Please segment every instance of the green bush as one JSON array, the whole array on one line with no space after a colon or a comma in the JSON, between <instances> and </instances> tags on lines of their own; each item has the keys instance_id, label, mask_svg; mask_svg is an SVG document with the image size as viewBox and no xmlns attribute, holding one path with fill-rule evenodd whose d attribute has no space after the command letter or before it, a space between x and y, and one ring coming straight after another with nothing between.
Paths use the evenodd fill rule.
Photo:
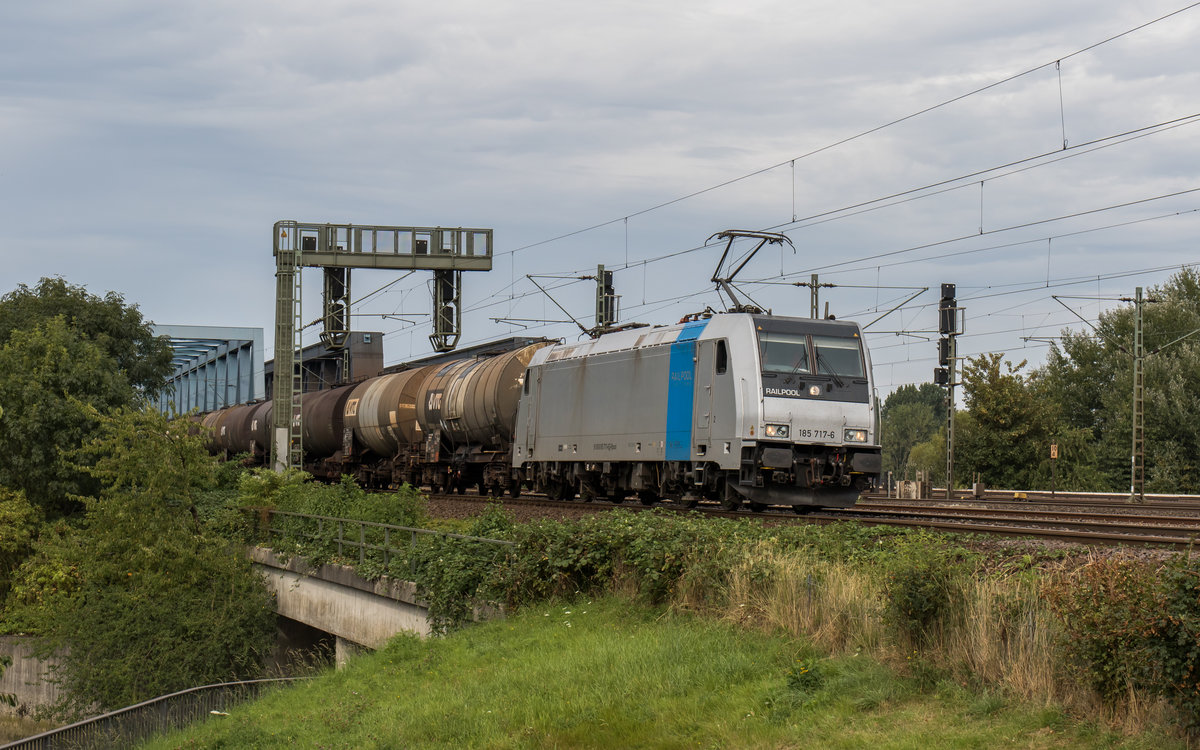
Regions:
<instances>
[{"instance_id":1,"label":"green bush","mask_svg":"<svg viewBox=\"0 0 1200 750\"><path fill-rule=\"evenodd\" d=\"M948 542L946 536L920 531L901 538L895 542L894 555L885 565L885 613L888 623L916 646L929 642L950 617L959 611L961 603L958 599L956 581L969 571L964 560L965 552Z\"/></svg>"},{"instance_id":2,"label":"green bush","mask_svg":"<svg viewBox=\"0 0 1200 750\"><path fill-rule=\"evenodd\" d=\"M572 521L557 522L545 521L515 527L512 535L517 547L504 574L507 598L517 603L605 588L614 582L628 585L642 600L661 603L686 588L700 596L706 593L718 598L736 559L749 541L764 532L752 525L655 512L641 513L619 510Z\"/></svg>"},{"instance_id":3,"label":"green bush","mask_svg":"<svg viewBox=\"0 0 1200 750\"><path fill-rule=\"evenodd\" d=\"M357 547L339 543L339 539L356 545L360 541L375 547L397 547L402 540L393 532L353 521L417 528L424 526L428 519L425 497L407 484L394 492L366 492L351 477L345 476L336 484L313 482L307 473L293 470L283 473L259 469L241 476L238 487L241 506L267 508L294 513L350 520L347 524L280 515L269 522L276 534L269 540L261 540L282 554L303 556L314 565L329 562L359 563L365 576L376 577L386 571L383 551L375 549L360 553Z\"/></svg>"},{"instance_id":4,"label":"green bush","mask_svg":"<svg viewBox=\"0 0 1200 750\"><path fill-rule=\"evenodd\" d=\"M1148 663L1145 638L1155 605L1155 583L1152 569L1138 561L1101 559L1082 566L1070 574L1053 581L1046 588L1047 598L1055 610L1062 628L1061 647L1074 673L1109 702L1127 694L1130 688L1144 687L1155 669Z\"/></svg>"},{"instance_id":5,"label":"green bush","mask_svg":"<svg viewBox=\"0 0 1200 750\"><path fill-rule=\"evenodd\" d=\"M483 542L440 535L423 538L411 562L411 577L404 568L410 561L398 558L392 565L393 576L414 578L417 588L417 595L427 602L429 622L435 631L444 632L470 620L476 604L499 603L500 589L498 585L499 574L510 552L510 548L493 542ZM465 535L487 539L504 538L511 530L514 523L501 504L492 502L467 528Z\"/></svg>"},{"instance_id":6,"label":"green bush","mask_svg":"<svg viewBox=\"0 0 1200 750\"><path fill-rule=\"evenodd\" d=\"M1154 579L1158 589L1144 648L1150 670L1151 685L1178 710L1186 728L1194 734L1200 727L1200 561L1179 557L1167 563Z\"/></svg>"}]
</instances>

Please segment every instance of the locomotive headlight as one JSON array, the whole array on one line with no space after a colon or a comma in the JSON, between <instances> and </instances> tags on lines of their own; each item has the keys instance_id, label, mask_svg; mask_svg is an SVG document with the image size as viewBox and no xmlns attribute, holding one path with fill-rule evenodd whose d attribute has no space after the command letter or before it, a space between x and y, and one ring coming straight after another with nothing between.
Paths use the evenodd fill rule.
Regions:
<instances>
[{"instance_id":1,"label":"locomotive headlight","mask_svg":"<svg viewBox=\"0 0 1200 750\"><path fill-rule=\"evenodd\" d=\"M844 442L854 442L863 443L867 442L867 431L862 429L846 429L844 432Z\"/></svg>"},{"instance_id":2,"label":"locomotive headlight","mask_svg":"<svg viewBox=\"0 0 1200 750\"><path fill-rule=\"evenodd\" d=\"M788 425L772 424L765 424L764 436L768 438L777 438L784 439L788 438L790 434L790 430Z\"/></svg>"}]
</instances>

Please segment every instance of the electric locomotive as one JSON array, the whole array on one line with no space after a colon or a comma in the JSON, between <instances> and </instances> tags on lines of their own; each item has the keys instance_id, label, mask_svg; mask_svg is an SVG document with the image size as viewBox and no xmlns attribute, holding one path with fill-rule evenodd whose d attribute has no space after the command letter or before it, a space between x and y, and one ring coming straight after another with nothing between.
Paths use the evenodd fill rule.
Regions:
<instances>
[{"instance_id":1,"label":"electric locomotive","mask_svg":"<svg viewBox=\"0 0 1200 750\"><path fill-rule=\"evenodd\" d=\"M679 325L616 332L585 342L544 348L534 354L525 373L513 437L512 458L515 479L561 500L575 496L620 498L634 493L648 503L659 497L691 504L703 498L722 502L726 507L784 505L803 511L815 507L847 507L880 479L881 451L874 432L875 413L870 360L857 323L795 318L749 313L718 313L681 321Z\"/></svg>"}]
</instances>

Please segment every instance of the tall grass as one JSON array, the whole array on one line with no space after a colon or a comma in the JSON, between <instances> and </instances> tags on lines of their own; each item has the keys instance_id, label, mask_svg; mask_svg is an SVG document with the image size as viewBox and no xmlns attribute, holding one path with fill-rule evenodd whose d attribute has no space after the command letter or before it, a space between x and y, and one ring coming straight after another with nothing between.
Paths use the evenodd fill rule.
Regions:
<instances>
[{"instance_id":1,"label":"tall grass","mask_svg":"<svg viewBox=\"0 0 1200 750\"><path fill-rule=\"evenodd\" d=\"M761 545L731 572L727 604L727 615L735 619L758 621L767 629L782 629L795 635L803 635L823 650L834 654L857 652L883 653L887 639L882 617L883 598L881 582L857 566L820 560L813 556L799 552L782 553L767 545Z\"/></svg>"},{"instance_id":2,"label":"tall grass","mask_svg":"<svg viewBox=\"0 0 1200 750\"><path fill-rule=\"evenodd\" d=\"M983 694L996 692L1036 704L1063 706L1133 732L1168 721L1168 713L1161 699L1132 689L1118 701L1102 701L1087 685L1081 684L1065 663L1059 621L1042 594L1043 583L1034 577L1017 574L1005 576L965 574L954 577L946 605L918 643L889 616L886 567L825 559L805 549L782 552L768 544L749 549L746 559L732 570L719 611L725 618L766 631L781 631L810 640L816 647L829 654L865 654L932 682L966 686Z\"/></svg>"}]
</instances>

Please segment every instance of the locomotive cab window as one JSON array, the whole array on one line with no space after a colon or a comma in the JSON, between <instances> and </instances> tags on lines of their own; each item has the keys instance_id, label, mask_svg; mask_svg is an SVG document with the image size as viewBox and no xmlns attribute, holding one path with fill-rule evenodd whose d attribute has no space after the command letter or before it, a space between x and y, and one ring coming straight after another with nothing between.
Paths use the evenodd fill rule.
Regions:
<instances>
[{"instance_id":1,"label":"locomotive cab window","mask_svg":"<svg viewBox=\"0 0 1200 750\"><path fill-rule=\"evenodd\" d=\"M718 340L716 349L715 368L716 373L721 374L727 373L728 361L727 345L725 340Z\"/></svg>"},{"instance_id":2,"label":"locomotive cab window","mask_svg":"<svg viewBox=\"0 0 1200 750\"><path fill-rule=\"evenodd\" d=\"M803 334L765 331L759 331L760 356L764 373L810 373L808 357L807 337Z\"/></svg>"},{"instance_id":3,"label":"locomotive cab window","mask_svg":"<svg viewBox=\"0 0 1200 750\"><path fill-rule=\"evenodd\" d=\"M813 341L818 372L856 378L865 377L865 368L859 339L813 335Z\"/></svg>"}]
</instances>

